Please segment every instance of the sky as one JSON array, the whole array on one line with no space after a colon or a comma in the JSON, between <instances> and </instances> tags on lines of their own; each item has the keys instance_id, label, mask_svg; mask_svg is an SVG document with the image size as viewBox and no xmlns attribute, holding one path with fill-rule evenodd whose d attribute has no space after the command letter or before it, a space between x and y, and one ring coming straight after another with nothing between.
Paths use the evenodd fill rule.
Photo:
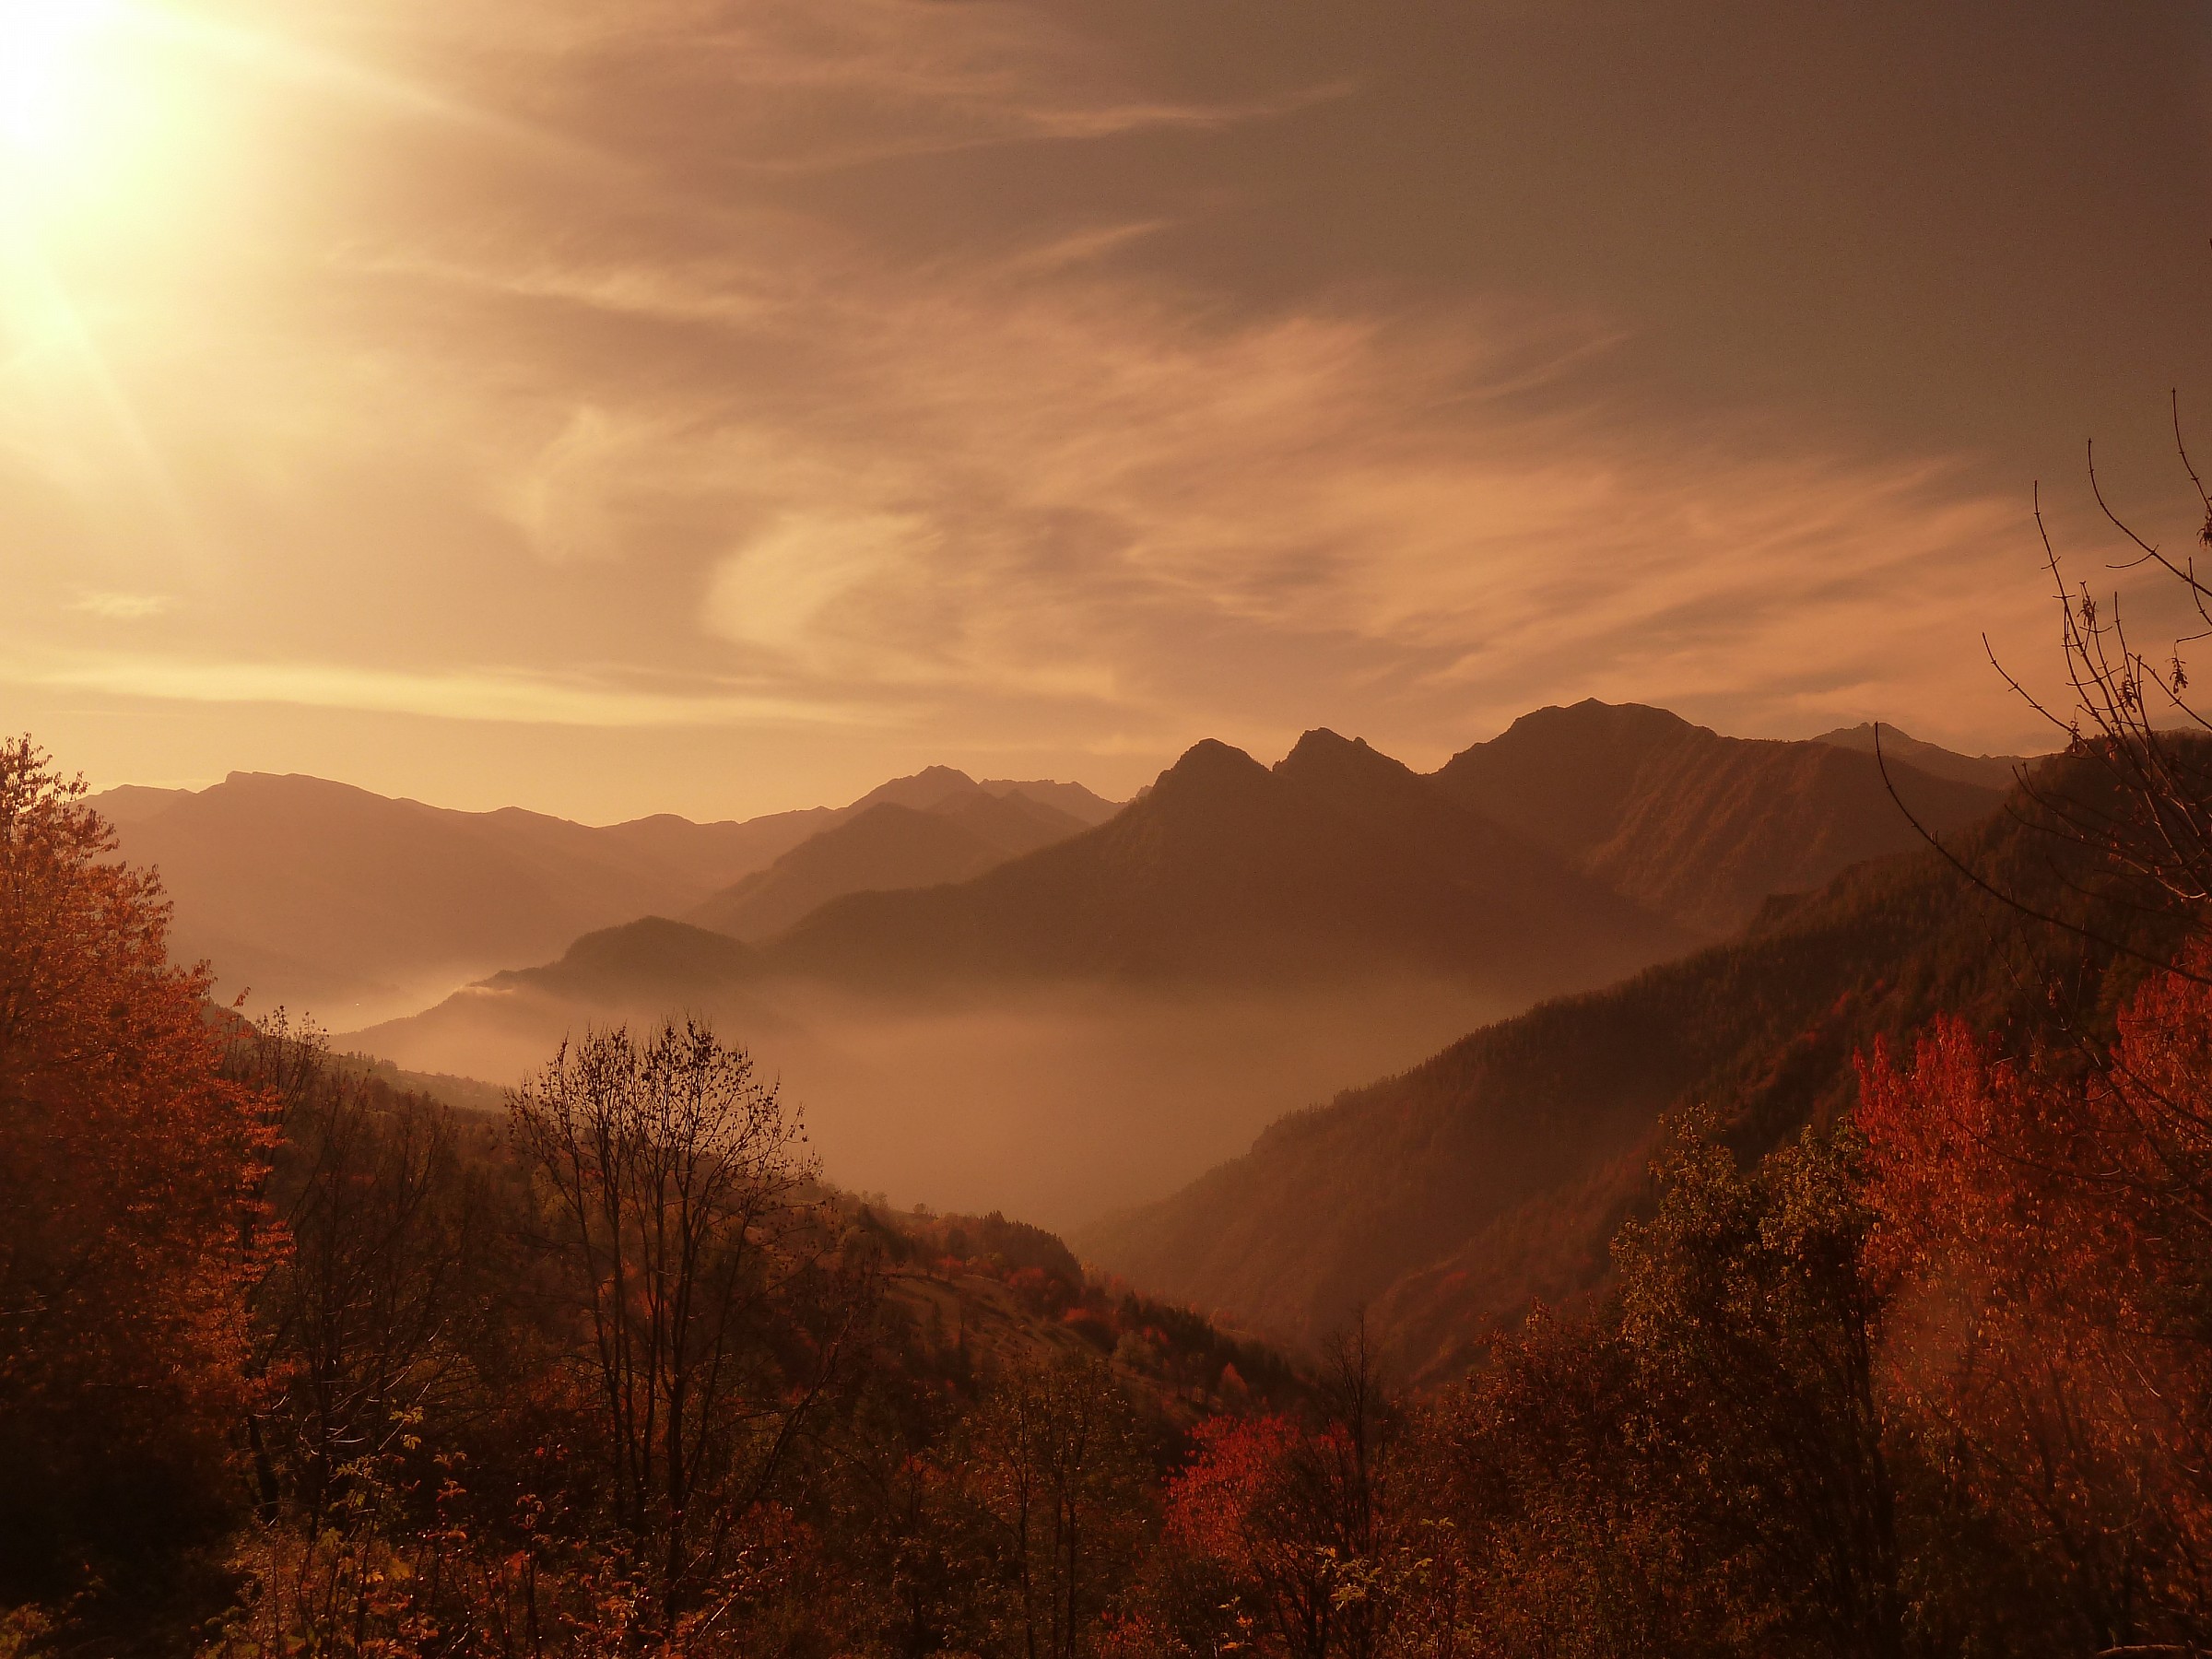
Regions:
<instances>
[{"instance_id":1,"label":"sky","mask_svg":"<svg viewBox=\"0 0 2212 1659\"><path fill-rule=\"evenodd\" d=\"M1428 769L1531 708L1588 697L1658 703L1731 734L1794 737L1875 717L1971 752L2050 746L1983 653L2041 687L2057 664L2032 491L2074 575L2126 586L2086 487L2085 441L2113 506L2164 544L2194 535L2168 399L2212 453L2212 6L2134 0L1993 6L1228 0L0 0L0 729L27 730L91 782L206 783L234 769L308 772L465 808L518 804L598 822L666 810L720 818L841 799L934 761L988 776L1074 778L1118 798L1208 735L1272 758L1324 724Z\"/></svg>"}]
</instances>

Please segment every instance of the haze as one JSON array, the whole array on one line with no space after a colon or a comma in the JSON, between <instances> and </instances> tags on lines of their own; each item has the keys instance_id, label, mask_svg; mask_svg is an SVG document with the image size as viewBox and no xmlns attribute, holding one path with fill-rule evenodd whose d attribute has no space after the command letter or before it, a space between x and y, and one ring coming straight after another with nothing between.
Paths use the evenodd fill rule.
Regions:
<instances>
[{"instance_id":1,"label":"haze","mask_svg":"<svg viewBox=\"0 0 2212 1659\"><path fill-rule=\"evenodd\" d=\"M1422 767L1544 702L1644 700L1743 735L1798 736L1878 715L1970 753L2041 740L1980 662L1979 636L2036 660L2047 630L2027 507L2037 477L2063 532L2088 537L2079 445L2099 437L2112 493L2151 523L2185 530L2164 457L2167 388L2207 386L2206 13L2195 5L1700 8L1695 17L1591 6L747 3L20 0L1 8L0 383L0 714L100 782L206 783L235 769L307 772L465 808L520 804L597 823L665 809L715 818L838 800L934 761L987 775L1074 778L1120 800L1203 734L1277 754L1309 725L1356 731Z\"/></svg>"}]
</instances>

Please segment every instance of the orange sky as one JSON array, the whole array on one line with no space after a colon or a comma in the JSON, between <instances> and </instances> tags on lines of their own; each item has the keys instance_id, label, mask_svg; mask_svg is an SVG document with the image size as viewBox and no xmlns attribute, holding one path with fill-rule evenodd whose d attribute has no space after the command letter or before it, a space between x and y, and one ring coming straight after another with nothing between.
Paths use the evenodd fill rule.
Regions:
<instances>
[{"instance_id":1,"label":"orange sky","mask_svg":"<svg viewBox=\"0 0 2212 1659\"><path fill-rule=\"evenodd\" d=\"M2038 477L2089 575L2105 550L2082 516L2080 441L2097 435L2112 490L2167 535L2187 535L2162 428L2176 386L2212 449L2212 16L2200 5L1630 8L1594 4L1131 0L0 0L0 727L29 730L96 782L208 781L233 768L311 771L454 806L527 805L597 820L662 809L728 817L839 798L933 760L987 775L1075 777L1119 796L1206 734L1273 754L1324 723L1427 766L1535 705L1590 695L1660 702L1737 734L1796 735L1874 715L1976 750L2034 739L1980 656L1984 629L2018 662L2049 656L2027 493Z\"/></svg>"}]
</instances>

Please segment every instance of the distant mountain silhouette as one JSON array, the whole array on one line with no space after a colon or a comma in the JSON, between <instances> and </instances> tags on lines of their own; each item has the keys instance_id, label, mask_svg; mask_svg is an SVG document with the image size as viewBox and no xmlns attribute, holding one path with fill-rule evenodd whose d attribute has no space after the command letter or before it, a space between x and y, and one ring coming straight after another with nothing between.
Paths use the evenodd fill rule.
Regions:
<instances>
[{"instance_id":1,"label":"distant mountain silhouette","mask_svg":"<svg viewBox=\"0 0 2212 1659\"><path fill-rule=\"evenodd\" d=\"M949 769L931 769L947 777L900 781L901 784L930 779L930 787L902 792L909 799L935 802L922 807L887 797L813 837L690 911L686 920L749 941L777 935L832 899L853 892L930 886L964 880L1023 853L1082 831L1086 823L1053 806L1036 800L1020 785L996 795Z\"/></svg>"},{"instance_id":2,"label":"distant mountain silhouette","mask_svg":"<svg viewBox=\"0 0 2212 1659\"><path fill-rule=\"evenodd\" d=\"M423 1006L453 987L502 968L548 959L583 933L647 915L686 912L818 832L899 794L941 801L951 795L1030 820L1061 810L1037 797L1046 794L1111 812L1111 806L1073 785L1024 784L1011 806L947 768L887 784L847 807L803 809L739 822L697 823L666 814L599 829L514 808L477 814L440 808L312 777L241 772L199 792L125 786L91 798L117 827L125 857L159 867L176 912L171 943L181 959L211 959L226 994L251 986L257 1009L283 1003L344 1028Z\"/></svg>"},{"instance_id":3,"label":"distant mountain silhouette","mask_svg":"<svg viewBox=\"0 0 2212 1659\"><path fill-rule=\"evenodd\" d=\"M1688 947L1692 936L1453 801L1441 787L1366 745L1326 731L1311 732L1272 770L1217 740L1196 744L1143 795L1107 822L1007 861L971 827L991 809L994 833L1062 833L1033 803L990 797L957 773L900 782L900 794L939 804L935 813L882 799L692 912L691 922L764 939L724 975L701 930L651 917L593 935L561 960L474 985L422 1016L359 1034L364 1047L413 1064L457 1065L469 1020L484 1016L499 1032L520 1028L500 999L522 995L542 1032L560 1030L550 1005L570 998L577 1022L597 1009L719 1003L732 977L757 977L768 996L779 982L877 994L917 993L976 1002L1055 985L1176 986L1241 992L1410 980L1455 982L1491 1007L1603 982ZM796 906L811 885L964 856L993 865L967 880L841 895L771 935L779 910Z\"/></svg>"},{"instance_id":4,"label":"distant mountain silhouette","mask_svg":"<svg viewBox=\"0 0 2212 1659\"><path fill-rule=\"evenodd\" d=\"M1977 784L2003 791L2010 788L2022 769L2036 764L2033 758L2016 756L1966 756L1915 738L1885 722L1880 728L1880 751L1892 763L1900 760L1930 777ZM1872 722L1819 734L1811 741L1869 753L1876 752L1876 728Z\"/></svg>"},{"instance_id":5,"label":"distant mountain silhouette","mask_svg":"<svg viewBox=\"0 0 2212 1659\"><path fill-rule=\"evenodd\" d=\"M1106 824L954 886L852 895L821 907L772 944L769 957L784 971L860 983L1052 980L1326 981L1387 970L1442 975L1528 994L1603 980L1680 948L1687 935L1454 803L1443 791L1364 745L1317 730L1272 771L1241 751L1209 739L1194 747L1143 796Z\"/></svg>"},{"instance_id":6,"label":"distant mountain silhouette","mask_svg":"<svg viewBox=\"0 0 2212 1659\"><path fill-rule=\"evenodd\" d=\"M1120 810L1122 803L1109 802L1078 783L1048 781L974 780L959 770L937 764L910 776L889 781L841 810L846 815L857 814L885 802L922 811L937 811L973 801L978 794L994 798L1015 798L1052 809L1085 827L1103 822Z\"/></svg>"},{"instance_id":7,"label":"distant mountain silhouette","mask_svg":"<svg viewBox=\"0 0 2212 1659\"><path fill-rule=\"evenodd\" d=\"M1170 1198L1080 1230L1072 1241L1090 1259L1146 1287L1288 1338L1312 1338L1364 1306L1408 1371L1430 1379L1450 1375L1477 1356L1486 1331L1514 1323L1534 1300L1569 1303L1605 1277L1608 1238L1644 1199L1665 1113L1692 1101L1718 1110L1731 1139L1749 1152L1845 1109L1853 1096L1853 1056L1880 1037L1900 1039L1940 1010L1960 1011L1983 1029L2037 1028L2056 961L2079 955L2080 943L1980 895L1929 849L1853 868L1818 893L1774 910L1750 934L1592 994L1553 1001L1468 1036L1417 1067L1277 1122L1250 1149ZM2047 865L2050 847L1999 812L1960 835L1971 863L2066 914L2078 905Z\"/></svg>"},{"instance_id":8,"label":"distant mountain silhouette","mask_svg":"<svg viewBox=\"0 0 2212 1659\"><path fill-rule=\"evenodd\" d=\"M1039 805L1053 807L1088 827L1102 823L1118 813L1126 803L1108 801L1077 783L1044 781L980 780L979 788L995 796L1021 795Z\"/></svg>"},{"instance_id":9,"label":"distant mountain silhouette","mask_svg":"<svg viewBox=\"0 0 2212 1659\"><path fill-rule=\"evenodd\" d=\"M504 971L460 989L424 1012L347 1034L343 1044L406 1065L458 1049L474 1056L470 1063L484 1076L509 1080L546 1062L562 1037L580 1035L586 1025L628 1018L649 1020L673 1011L716 1012L755 1035L782 1029L783 1018L758 994L767 968L757 952L735 937L662 917L649 916L582 935L557 959L536 967Z\"/></svg>"},{"instance_id":10,"label":"distant mountain silhouette","mask_svg":"<svg viewBox=\"0 0 2212 1659\"><path fill-rule=\"evenodd\" d=\"M1077 1190L1120 1204L1177 1157L1124 1158L1103 1140L1117 1123L1218 1158L1270 1116L1353 1079L1396 1072L1447 1039L1544 996L1587 991L1690 952L1724 917L1759 909L1761 939L1815 901L1761 903L1775 891L1804 892L1875 851L1920 845L1863 754L1828 744L1735 743L1656 710L1592 706L1544 712L1426 778L1359 741L1315 730L1272 769L1221 742L1198 743L1110 820L959 880L841 894L775 933L764 912L750 947L656 917L604 931L543 968L502 974L354 1041L406 1066L510 1077L589 1021L684 1008L710 1012L830 1109L824 1129L888 1186L924 1170L949 1187L982 1171L1034 1193L1045 1185L1006 1167L1077 1155L1112 1176L1056 1184L1058 1218L1079 1219ZM1098 1236L1101 1257L1169 1288L1305 1331L1361 1298L1376 1299L1479 1233L1629 1158L1694 1069L1771 1034L1759 1020L1809 1020L1843 982L1781 959L1745 948L1737 968L1603 1026L1508 1023L1485 1037L1480 1133L1427 1118L1396 1141L1355 1115L1328 1120L1391 1148L1381 1163L1333 1139L1312 1161L1264 1159L1249 1194L1226 1171L1139 1225ZM972 810L979 786L948 771L912 779L783 858L777 880L735 884L796 906L816 860L839 880L884 854L877 834L904 855ZM1900 787L1936 823L1999 797L1900 765ZM1396 1160L1430 1180L1421 1135L1435 1134L1438 1184L1394 1232L1382 1208ZM1382 1115L1461 1086L1443 1060L1360 1095ZM1923 920L1908 912L1854 959L1893 961ZM1357 1196L1340 1227L1327 1208L1332 1157ZM1232 1100L1226 1073L1268 1069L1265 1092ZM1641 878L1693 927L1615 889ZM1697 998L1711 995L1727 1030L1713 1033ZM1141 1067L1100 1057L1142 1050Z\"/></svg>"},{"instance_id":11,"label":"distant mountain silhouette","mask_svg":"<svg viewBox=\"0 0 2212 1659\"><path fill-rule=\"evenodd\" d=\"M1456 754L1433 778L1453 799L1542 846L1626 896L1708 939L1725 937L1748 922L1769 895L1817 888L1851 864L1922 844L1886 787L1873 754L1830 740L1790 742L1727 738L1658 708L1587 702L1525 714L1500 736ZM1912 811L1933 831L1948 832L1985 816L2002 797L2002 787L1936 775L1900 756L1891 758L1889 774Z\"/></svg>"}]
</instances>

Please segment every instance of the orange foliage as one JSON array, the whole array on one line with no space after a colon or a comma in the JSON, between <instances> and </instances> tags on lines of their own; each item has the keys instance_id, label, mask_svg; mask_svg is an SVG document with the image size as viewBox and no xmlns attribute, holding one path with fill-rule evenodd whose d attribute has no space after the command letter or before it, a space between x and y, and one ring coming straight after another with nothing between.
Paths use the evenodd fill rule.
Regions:
<instances>
[{"instance_id":1,"label":"orange foliage","mask_svg":"<svg viewBox=\"0 0 2212 1659\"><path fill-rule=\"evenodd\" d=\"M224 1488L212 1476L228 1431L241 1418L245 1283L253 1268L254 1197L270 1138L262 1100L221 1076L222 1045L206 1013L206 972L171 968L166 957L167 910L155 877L112 862L113 834L26 739L0 743L0 1556L36 1575L78 1557L172 1540Z\"/></svg>"}]
</instances>

